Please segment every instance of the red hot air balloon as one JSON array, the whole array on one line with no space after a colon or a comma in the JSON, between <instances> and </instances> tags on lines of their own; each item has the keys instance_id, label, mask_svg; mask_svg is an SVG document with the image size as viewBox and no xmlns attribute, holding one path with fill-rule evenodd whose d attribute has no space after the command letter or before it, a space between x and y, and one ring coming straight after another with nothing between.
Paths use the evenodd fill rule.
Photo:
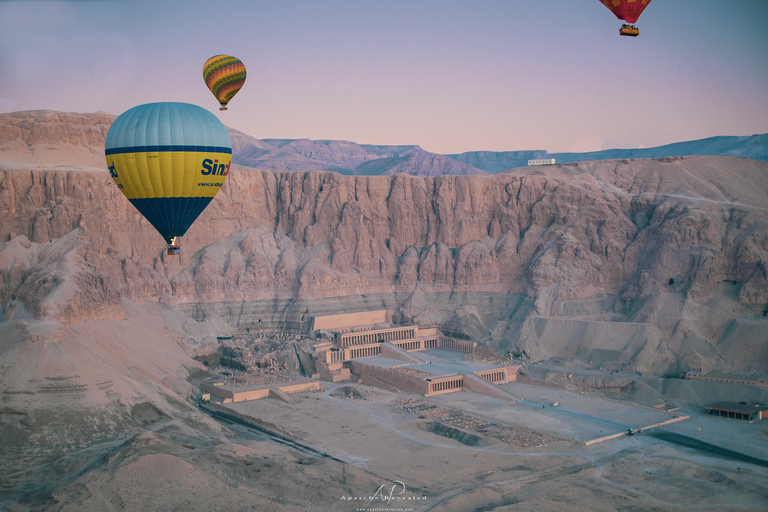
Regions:
<instances>
[{"instance_id":1,"label":"red hot air balloon","mask_svg":"<svg viewBox=\"0 0 768 512\"><path fill-rule=\"evenodd\" d=\"M639 29L634 25L643 11L652 0L600 0L618 19L626 21L620 30L620 35L636 37L639 33Z\"/></svg>"}]
</instances>

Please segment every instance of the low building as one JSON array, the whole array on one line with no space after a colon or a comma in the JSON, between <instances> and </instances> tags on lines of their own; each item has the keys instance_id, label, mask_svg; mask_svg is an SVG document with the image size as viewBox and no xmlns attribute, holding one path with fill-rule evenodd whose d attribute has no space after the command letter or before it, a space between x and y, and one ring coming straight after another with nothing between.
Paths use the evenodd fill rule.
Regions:
<instances>
[{"instance_id":1,"label":"low building","mask_svg":"<svg viewBox=\"0 0 768 512\"><path fill-rule=\"evenodd\" d=\"M323 389L322 385L315 379L309 379L296 377L292 378L285 377L276 382L269 382L247 385L229 384L217 382L214 378L201 384L202 392L209 395L208 400L224 403L237 402L260 399L270 397L286 400L287 395L319 391Z\"/></svg>"},{"instance_id":2,"label":"low building","mask_svg":"<svg viewBox=\"0 0 768 512\"><path fill-rule=\"evenodd\" d=\"M744 402L719 402L704 408L708 414L728 418L749 421L750 422L763 419L768 417L768 406L764 406L757 404L748 404Z\"/></svg>"},{"instance_id":3,"label":"low building","mask_svg":"<svg viewBox=\"0 0 768 512\"><path fill-rule=\"evenodd\" d=\"M534 159L528 160L528 166L547 165L554 165L557 161L553 158L549 159Z\"/></svg>"}]
</instances>

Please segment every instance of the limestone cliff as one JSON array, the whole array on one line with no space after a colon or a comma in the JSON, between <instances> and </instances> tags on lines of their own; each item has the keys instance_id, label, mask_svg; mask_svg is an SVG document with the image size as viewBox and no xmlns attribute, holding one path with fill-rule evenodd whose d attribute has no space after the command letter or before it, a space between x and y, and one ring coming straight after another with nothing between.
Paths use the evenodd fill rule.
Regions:
<instances>
[{"instance_id":1,"label":"limestone cliff","mask_svg":"<svg viewBox=\"0 0 768 512\"><path fill-rule=\"evenodd\" d=\"M379 297L401 320L438 324L451 333L471 335L500 350L523 353L532 358L577 357L592 365L610 368L636 364L656 373L692 368L721 368L750 373L768 372L768 343L763 335L768 324L768 163L733 157L687 157L655 160L618 160L519 170L490 176L346 176L330 172L279 172L234 166L220 193L183 238L180 256L166 256L162 239L117 190L106 170L25 167L16 163L0 167L0 280L0 303L7 321L28 310L38 320L57 320L69 326L89 318L121 315L122 299L159 301L199 316L215 305L235 326L243 320L244 305L266 300L310 303L354 297ZM78 146L69 139L57 143L91 155L95 142Z\"/></svg>"}]
</instances>

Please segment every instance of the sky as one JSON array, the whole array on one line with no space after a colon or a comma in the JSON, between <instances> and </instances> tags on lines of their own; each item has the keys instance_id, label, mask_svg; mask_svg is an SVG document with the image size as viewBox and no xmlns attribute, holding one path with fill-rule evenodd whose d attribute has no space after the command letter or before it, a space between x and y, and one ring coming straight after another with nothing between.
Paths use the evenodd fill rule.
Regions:
<instances>
[{"instance_id":1,"label":"sky","mask_svg":"<svg viewBox=\"0 0 768 512\"><path fill-rule=\"evenodd\" d=\"M178 101L196 104L214 112L225 125L257 138L331 139L381 145L417 144L428 151L444 154L478 151L542 150L560 152L649 147L713 136L768 133L768 0L653 0L637 22L641 34L636 39L617 35L622 22L597 0L210 0L18 1L0 0L0 113L41 109L85 113L102 111L117 115L136 105L158 101ZM202 80L202 63L215 54L231 54L243 60L249 76L224 113Z\"/></svg>"}]
</instances>

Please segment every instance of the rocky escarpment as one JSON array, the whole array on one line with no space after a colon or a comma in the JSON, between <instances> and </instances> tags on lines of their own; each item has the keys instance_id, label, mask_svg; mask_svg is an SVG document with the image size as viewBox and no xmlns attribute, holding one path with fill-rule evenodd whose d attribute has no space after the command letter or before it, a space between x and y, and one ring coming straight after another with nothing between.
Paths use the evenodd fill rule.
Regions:
<instances>
[{"instance_id":1,"label":"rocky escarpment","mask_svg":"<svg viewBox=\"0 0 768 512\"><path fill-rule=\"evenodd\" d=\"M202 319L207 313L226 314L233 327L253 319L242 312L250 309L277 319L301 302L292 325L306 325L305 313L334 302L342 308L382 305L395 309L397 320L439 325L455 335L470 336L499 349L538 359L573 356L592 366L620 369L632 363L658 373L690 368L726 368L748 372L768 372L764 333L768 316L768 163L733 157L687 157L652 160L619 160L521 169L491 176L347 176L330 172L279 172L234 166L221 191L183 238L180 256L165 255L163 240L118 191L105 169L5 165L0 170L0 209L6 214L0 228L0 300L6 320L30 314L39 320L56 320L70 326L88 318L120 316L124 299L160 301ZM59 144L86 159L94 150L93 141L77 145L71 141ZM66 132L71 121L52 123ZM94 123L101 134L105 121Z\"/></svg>"},{"instance_id":2,"label":"rocky escarpment","mask_svg":"<svg viewBox=\"0 0 768 512\"><path fill-rule=\"evenodd\" d=\"M104 157L103 153L104 141L109 128L116 116L102 112L87 115L44 110L1 114L0 119L0 161L5 166L13 166L38 168L43 167L65 167L70 166L103 168Z\"/></svg>"},{"instance_id":3,"label":"rocky escarpment","mask_svg":"<svg viewBox=\"0 0 768 512\"><path fill-rule=\"evenodd\" d=\"M673 187L657 177L680 174L732 173L755 183L767 164L734 158L690 158L665 161L617 162L557 168L544 175L505 174L479 177L353 177L330 173L286 173L235 168L217 197L184 237L181 256L166 256L161 238L121 195L106 173L83 170L3 170L0 176L0 202L8 215L0 236L6 239L0 252L1 303L20 304L40 318L53 318L71 324L120 306L122 298L160 300L173 304L260 300L273 297L295 300L392 293L408 298L400 304L409 319L437 318L460 330L463 324L475 335L495 337L498 346L540 357L555 357L560 343L548 347L546 339L573 338L574 329L558 329L550 317L578 318L582 321L641 323L625 343L610 350L626 351L623 360L662 344L667 348L694 340L704 352L733 337L733 331L758 336L768 297L768 234L765 206L758 193L743 194L745 203L723 200L737 191L717 187L697 192L699 197L662 193L658 188ZM503 316L490 326L482 309L463 303L452 318L428 316L430 293L518 294L532 298L527 311L514 322ZM728 314L712 305L712 301L733 306Z\"/></svg>"}]
</instances>

